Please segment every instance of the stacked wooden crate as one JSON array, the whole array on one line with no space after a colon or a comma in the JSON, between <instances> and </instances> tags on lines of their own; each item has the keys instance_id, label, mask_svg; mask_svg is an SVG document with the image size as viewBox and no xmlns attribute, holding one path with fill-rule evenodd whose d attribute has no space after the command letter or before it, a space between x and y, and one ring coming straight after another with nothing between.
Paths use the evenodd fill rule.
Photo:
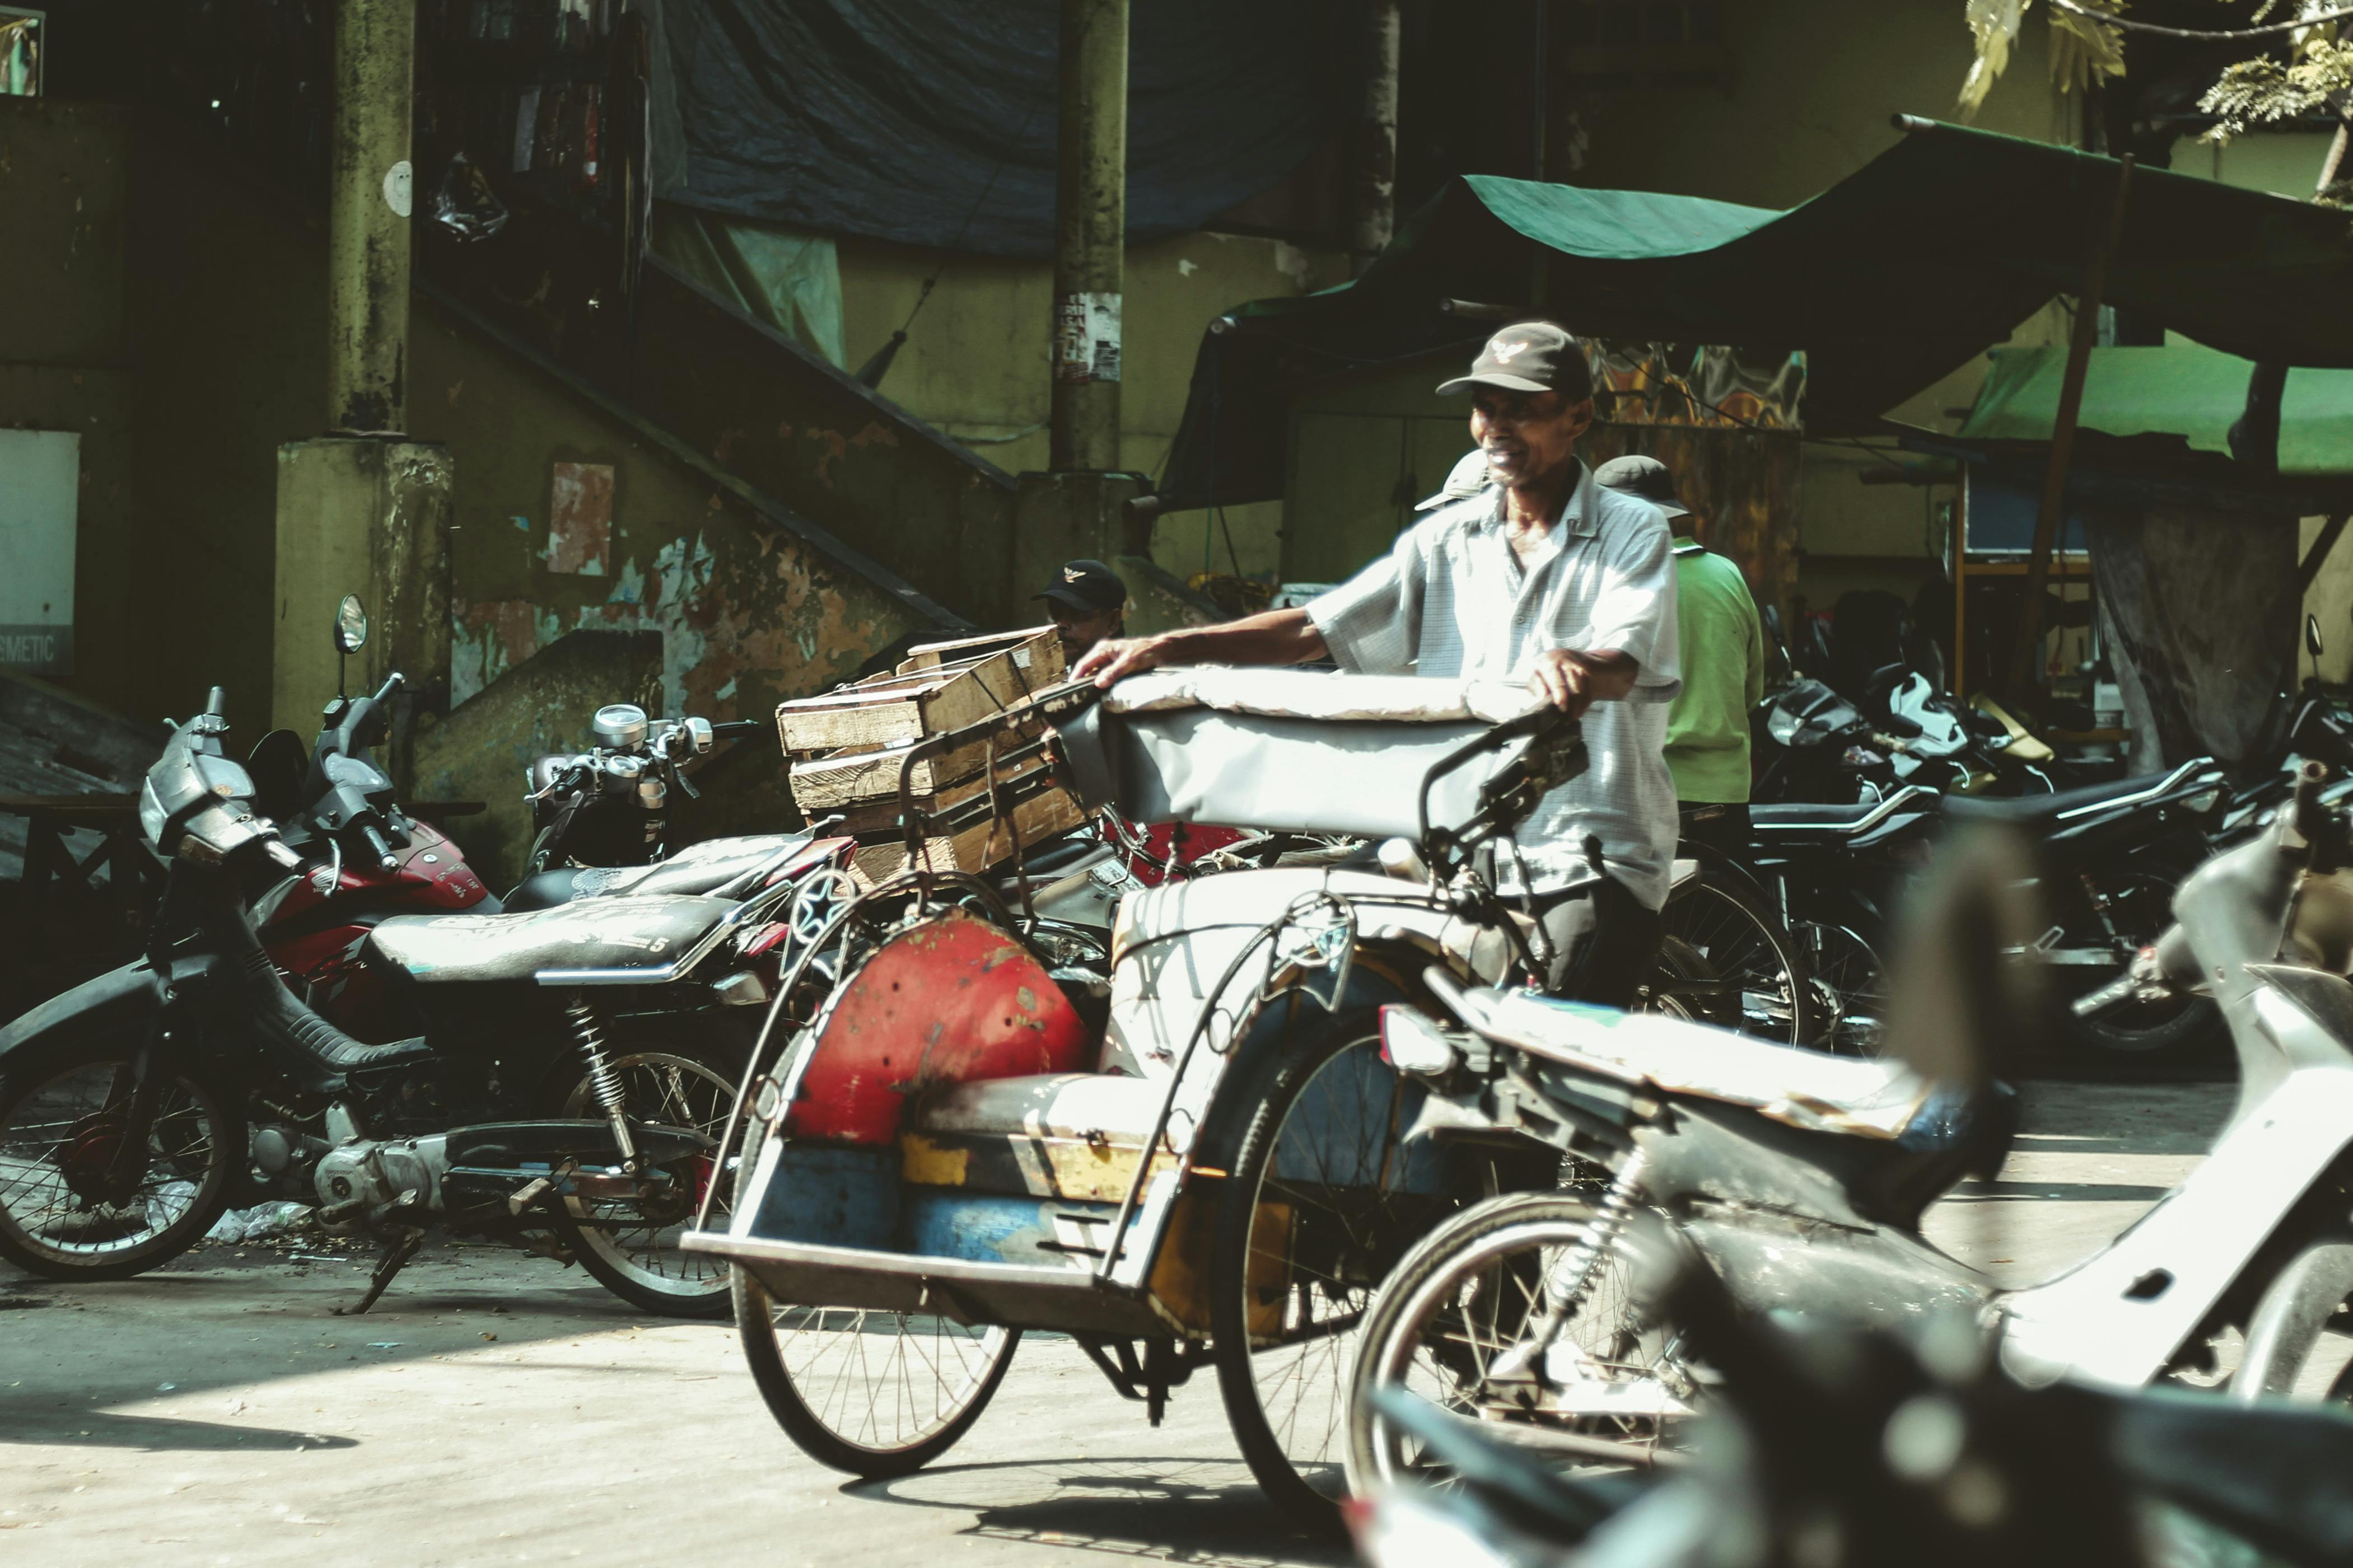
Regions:
<instances>
[{"instance_id":1,"label":"stacked wooden crate","mask_svg":"<svg viewBox=\"0 0 2353 1568\"><path fill-rule=\"evenodd\" d=\"M917 647L892 672L778 706L777 721L795 803L809 819L841 815L840 828L860 839L853 874L877 882L909 864L900 784L906 771L910 805L932 816L987 795L991 752L997 755L996 782L1000 788L1042 783L1047 763L1041 750L1029 746L1046 733L1042 720L1029 704L1032 695L1063 682L1064 668L1060 640L1051 626ZM1027 795L1004 821L996 814L948 832L928 825L921 841L934 870L983 871L1012 858L1016 833L1024 847L1083 824L1086 814L1066 791L1055 786ZM928 737L967 729L997 720L987 734L906 766L910 749ZM1008 762L1016 748L1030 753Z\"/></svg>"}]
</instances>

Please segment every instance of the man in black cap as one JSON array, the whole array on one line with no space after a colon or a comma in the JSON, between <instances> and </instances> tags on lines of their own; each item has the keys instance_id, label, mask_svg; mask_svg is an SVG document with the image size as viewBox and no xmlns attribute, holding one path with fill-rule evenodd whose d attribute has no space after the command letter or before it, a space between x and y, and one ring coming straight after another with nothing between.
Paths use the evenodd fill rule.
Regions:
<instances>
[{"instance_id":1,"label":"man in black cap","mask_svg":"<svg viewBox=\"0 0 2353 1568\"><path fill-rule=\"evenodd\" d=\"M1557 954L1548 982L1554 991L1622 1007L1648 975L1657 950L1677 835L1674 789L1663 759L1666 709L1679 689L1674 574L1668 527L1655 507L1598 484L1574 450L1594 416L1590 372L1580 343L1555 322L1525 321L1494 332L1466 374L1438 389L1472 394L1471 431L1484 458L1485 480L1425 514L1381 557L1305 607L1271 611L1220 625L1096 644L1073 670L1102 684L1166 664L1293 664L1329 656L1344 669L1458 679L1519 680L1583 722L1591 763L1586 773L1546 796L1516 834L1532 895ZM1502 869L1509 890L1517 870Z\"/></svg>"},{"instance_id":2,"label":"man in black cap","mask_svg":"<svg viewBox=\"0 0 2353 1568\"><path fill-rule=\"evenodd\" d=\"M1124 583L1111 567L1098 560L1082 559L1065 563L1055 582L1032 598L1046 600L1064 652L1066 668L1074 668L1084 654L1103 640L1124 636L1124 613L1126 598Z\"/></svg>"}]
</instances>

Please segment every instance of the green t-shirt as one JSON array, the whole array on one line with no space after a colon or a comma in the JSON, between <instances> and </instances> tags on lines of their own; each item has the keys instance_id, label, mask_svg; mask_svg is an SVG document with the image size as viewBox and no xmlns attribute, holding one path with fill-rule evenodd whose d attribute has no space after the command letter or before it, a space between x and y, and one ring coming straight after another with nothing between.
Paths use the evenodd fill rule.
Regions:
<instances>
[{"instance_id":1,"label":"green t-shirt","mask_svg":"<svg viewBox=\"0 0 2353 1568\"><path fill-rule=\"evenodd\" d=\"M1682 690L1670 707L1665 753L1680 800L1701 803L1746 803L1751 791L1748 710L1762 698L1764 673L1763 637L1759 616L1742 573L1733 562L1690 541L1676 542Z\"/></svg>"}]
</instances>

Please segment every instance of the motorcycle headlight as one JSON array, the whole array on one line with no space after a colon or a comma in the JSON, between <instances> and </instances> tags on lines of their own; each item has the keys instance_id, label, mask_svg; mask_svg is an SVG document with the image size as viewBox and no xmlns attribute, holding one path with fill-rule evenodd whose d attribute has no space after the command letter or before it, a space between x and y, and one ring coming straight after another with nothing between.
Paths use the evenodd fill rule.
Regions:
<instances>
[{"instance_id":1,"label":"motorcycle headlight","mask_svg":"<svg viewBox=\"0 0 2353 1568\"><path fill-rule=\"evenodd\" d=\"M1803 728L1804 720L1786 707L1777 705L1768 714L1766 726L1767 734L1774 742L1784 747L1790 746L1799 731Z\"/></svg>"}]
</instances>

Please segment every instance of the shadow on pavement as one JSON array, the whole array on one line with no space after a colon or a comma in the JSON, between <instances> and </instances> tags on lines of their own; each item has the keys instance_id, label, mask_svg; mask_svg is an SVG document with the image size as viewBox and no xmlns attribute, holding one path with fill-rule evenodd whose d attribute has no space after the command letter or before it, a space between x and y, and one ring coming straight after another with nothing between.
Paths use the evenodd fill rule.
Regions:
<instances>
[{"instance_id":1,"label":"shadow on pavement","mask_svg":"<svg viewBox=\"0 0 2353 1568\"><path fill-rule=\"evenodd\" d=\"M1241 1461L1149 1458L939 1466L894 1480L849 1482L841 1489L854 1497L974 1513L978 1517L965 1533L979 1537L1191 1564L1262 1567L1269 1564L1341 1565L1356 1561L1343 1542L1310 1538L1265 1499Z\"/></svg>"},{"instance_id":2,"label":"shadow on pavement","mask_svg":"<svg viewBox=\"0 0 2353 1568\"><path fill-rule=\"evenodd\" d=\"M158 1451L305 1451L356 1447L357 1440L345 1436L261 1427L245 1427L176 1418L88 1411L50 1413L11 1411L8 1435L11 1441L71 1447L99 1447Z\"/></svg>"}]
</instances>

